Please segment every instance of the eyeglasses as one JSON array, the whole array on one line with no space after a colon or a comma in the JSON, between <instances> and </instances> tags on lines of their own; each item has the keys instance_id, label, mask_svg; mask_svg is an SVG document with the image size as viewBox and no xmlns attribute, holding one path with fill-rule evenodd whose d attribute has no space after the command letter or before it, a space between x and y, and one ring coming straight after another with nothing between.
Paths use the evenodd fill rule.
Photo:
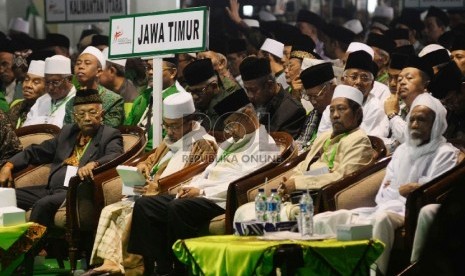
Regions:
<instances>
[{"instance_id":1,"label":"eyeglasses","mask_svg":"<svg viewBox=\"0 0 465 276\"><path fill-rule=\"evenodd\" d=\"M190 88L188 89L190 93L196 94L199 95L197 94L202 94L206 93L207 89L215 82L213 81L211 82L210 82L203 87L201 88Z\"/></svg>"},{"instance_id":2,"label":"eyeglasses","mask_svg":"<svg viewBox=\"0 0 465 276\"><path fill-rule=\"evenodd\" d=\"M242 115L235 120L225 121L224 126L224 132L229 135L233 133L233 132L237 127L242 126L243 119Z\"/></svg>"},{"instance_id":3,"label":"eyeglasses","mask_svg":"<svg viewBox=\"0 0 465 276\"><path fill-rule=\"evenodd\" d=\"M323 93L323 92L327 86L327 84L325 84L319 92L315 94L311 93L312 94L302 93L301 97L303 97L301 98L307 101L310 101L311 99L320 97Z\"/></svg>"},{"instance_id":4,"label":"eyeglasses","mask_svg":"<svg viewBox=\"0 0 465 276\"><path fill-rule=\"evenodd\" d=\"M189 122L190 121L187 121L182 123L180 124L175 125L173 124L174 125L170 125L164 124L166 123L161 124L161 126L164 130L179 131L182 127L186 122Z\"/></svg>"},{"instance_id":5,"label":"eyeglasses","mask_svg":"<svg viewBox=\"0 0 465 276\"><path fill-rule=\"evenodd\" d=\"M58 87L62 84L65 79L60 79L62 80L45 81L45 86L47 87L52 86L54 87Z\"/></svg>"},{"instance_id":6,"label":"eyeglasses","mask_svg":"<svg viewBox=\"0 0 465 276\"><path fill-rule=\"evenodd\" d=\"M75 116L80 119L84 119L88 113L89 117L94 118L101 114L101 111L91 110L89 111L81 111L77 113L74 113Z\"/></svg>"},{"instance_id":7,"label":"eyeglasses","mask_svg":"<svg viewBox=\"0 0 465 276\"><path fill-rule=\"evenodd\" d=\"M371 76L363 74L358 75L354 74L352 75L344 75L343 77L346 79L351 80L349 81L354 82L358 79L360 79L361 82L365 83L373 81L373 78Z\"/></svg>"}]
</instances>

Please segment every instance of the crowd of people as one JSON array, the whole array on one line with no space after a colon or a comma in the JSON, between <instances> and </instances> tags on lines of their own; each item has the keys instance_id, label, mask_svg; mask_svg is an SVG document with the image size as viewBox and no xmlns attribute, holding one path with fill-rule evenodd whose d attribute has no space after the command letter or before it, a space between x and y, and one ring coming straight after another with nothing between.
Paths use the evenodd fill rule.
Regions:
<instances>
[{"instance_id":1,"label":"crowd of people","mask_svg":"<svg viewBox=\"0 0 465 276\"><path fill-rule=\"evenodd\" d=\"M71 53L69 39L63 34L49 33L45 39L33 39L20 28L11 28L8 34L0 33L0 185L13 186L13 174L31 164L52 163L48 184L15 190L19 208L32 211L30 220L46 226L53 226L53 217L66 198L65 174L73 166L81 179L93 177L93 169L123 153L122 135L116 128L122 125L140 126L147 137L146 152L156 148L137 168L147 179L146 185L136 189L143 196L135 201L125 200L104 207L100 218L91 258L92 269L85 275L99 275L105 273L123 274L128 271L137 274L177 275L186 271L170 250L176 239L198 236L203 225L225 211L228 183L279 159L280 151L270 132L285 132L291 135L300 154L307 156L294 170L291 177L282 181L283 192L289 193L296 189L321 188L376 161L369 136L380 137L392 158L375 200L377 206L317 214L315 218L315 233L335 233L335 225L348 222L356 213L359 222L374 224L373 235L385 244L385 251L376 262L378 273L386 274L395 229L403 225L406 197L416 188L453 168L458 162L459 150L446 140L465 142L465 84L465 15L453 16L436 7L430 7L423 15L417 10L406 8L395 18L391 7L379 6L370 23L353 18L329 22L312 11L301 9L292 24L272 19L242 19L238 0L231 0L224 13L234 32L226 33L211 24L208 50L196 53L182 53L162 59L162 126L153 125L152 118L161 111L153 108L153 60L149 58L108 59L108 36L87 29L82 35L76 53ZM211 162L206 170L181 187L176 195L161 194L157 181L199 161ZM53 124L62 129L56 138L22 149L14 130L36 124ZM430 223L421 223L412 261L417 261ZM235 222L254 218L254 207L252 203L241 206L236 212ZM156 126L164 130L161 145L153 145L153 130ZM223 131L231 137L218 144L209 131ZM439 207L430 206L421 213L433 217ZM295 219L287 209L293 206L286 205L282 212L283 219Z\"/></svg>"}]
</instances>

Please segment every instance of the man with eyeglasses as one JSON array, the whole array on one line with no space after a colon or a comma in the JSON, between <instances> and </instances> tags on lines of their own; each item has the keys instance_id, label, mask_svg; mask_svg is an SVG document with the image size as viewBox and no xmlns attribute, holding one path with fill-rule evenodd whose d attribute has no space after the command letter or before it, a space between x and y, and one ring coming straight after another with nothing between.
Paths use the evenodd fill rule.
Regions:
<instances>
[{"instance_id":1,"label":"man with eyeglasses","mask_svg":"<svg viewBox=\"0 0 465 276\"><path fill-rule=\"evenodd\" d=\"M373 150L369 139L363 130L359 127L363 119L362 105L363 95L359 90L353 87L345 85L339 85L335 88L329 108L330 110L332 129L317 136L311 148L306 155L305 160L300 163L293 169L293 173L289 178L283 177L280 189L287 195L297 189L300 190L313 189L317 190L350 174L368 165L372 162L373 154ZM234 217L234 222L239 222L251 220L255 217L254 206L254 202L245 204L238 208ZM282 222L293 218L292 205L286 205L281 211Z\"/></svg>"},{"instance_id":2,"label":"man with eyeglasses","mask_svg":"<svg viewBox=\"0 0 465 276\"><path fill-rule=\"evenodd\" d=\"M66 111L66 104L75 96L76 90L71 81L72 77L71 68L71 62L69 58L59 55L55 55L45 60L44 75L45 73L45 89L46 93L37 99L35 103L31 108L24 122L23 126L39 124L53 124L61 128L62 127Z\"/></svg>"},{"instance_id":3,"label":"man with eyeglasses","mask_svg":"<svg viewBox=\"0 0 465 276\"><path fill-rule=\"evenodd\" d=\"M192 94L197 112L204 116L201 124L208 130L223 130L223 124L222 120L213 108L217 104L229 95L236 92L235 91L227 90L223 87L223 83L217 72L215 71L211 60L207 58L203 59L195 60L185 67L183 74L188 85L186 90Z\"/></svg>"},{"instance_id":4,"label":"man with eyeglasses","mask_svg":"<svg viewBox=\"0 0 465 276\"><path fill-rule=\"evenodd\" d=\"M65 125L57 137L45 141L38 145L32 145L10 158L0 171L0 185L5 187L13 184L12 173L22 170L31 164L51 164L51 170L47 182L39 186L32 186L16 189L16 196L18 207L27 211L32 208L30 220L48 227L53 225L55 213L66 198L67 190L66 175L74 171L82 180L93 177L92 170L100 165L110 161L123 153L123 143L121 134L118 130L102 125L102 118L103 114L102 103L97 90L88 89L79 91L76 95L73 110L76 123L71 125Z\"/></svg>"},{"instance_id":5,"label":"man with eyeglasses","mask_svg":"<svg viewBox=\"0 0 465 276\"><path fill-rule=\"evenodd\" d=\"M312 66L306 69L299 75L305 90L302 94L302 99L303 99L312 103L314 109L308 114L299 136L296 141L299 147L299 151L302 152L310 148L317 135L318 127L324 111L331 101L336 84L333 69L331 63L326 62Z\"/></svg>"},{"instance_id":6,"label":"man with eyeglasses","mask_svg":"<svg viewBox=\"0 0 465 276\"><path fill-rule=\"evenodd\" d=\"M125 120L125 125L138 125L146 131L147 140L146 151L149 151L153 149L153 127L152 122L153 112L152 103L153 81L153 59L147 59L146 72L148 85L134 101L131 110ZM162 67L163 65L162 80L162 100L166 99L168 96L184 90L177 81L177 59L176 58L163 58Z\"/></svg>"},{"instance_id":7,"label":"man with eyeglasses","mask_svg":"<svg viewBox=\"0 0 465 276\"><path fill-rule=\"evenodd\" d=\"M25 47L6 38L0 38L0 94L2 94L0 98L4 98L6 101L6 105L2 100L0 107L3 111L7 112L9 108L8 105L12 103L15 100L21 98L21 84L16 78L14 70L15 54L14 56L15 50L23 49Z\"/></svg>"},{"instance_id":8,"label":"man with eyeglasses","mask_svg":"<svg viewBox=\"0 0 465 276\"><path fill-rule=\"evenodd\" d=\"M226 117L225 122L228 132L233 136L221 144L214 162L208 166L203 173L195 177L186 185L180 188L177 195L159 195L142 197L136 201L134 206L128 248L128 252L139 254L144 257L145 275L153 275L155 260L157 265L157 275L183 275L182 266L176 259L171 248L174 242L180 238L189 238L198 236L203 226L209 223L211 219L225 212L227 191L229 183L256 170L261 167L275 160L280 152L273 139L267 132L264 126L260 124L254 110L243 91L238 91L228 96L215 107L216 112Z\"/></svg>"},{"instance_id":9,"label":"man with eyeglasses","mask_svg":"<svg viewBox=\"0 0 465 276\"><path fill-rule=\"evenodd\" d=\"M146 160L136 165L138 169L147 179L145 186L137 188L137 192L146 196L159 194L158 180L168 176L196 163L201 161L211 162L215 158L217 149L215 138L208 134L196 119L195 114L195 108L192 97L188 92L180 92L168 96L163 102L163 127L166 131L166 137L153 153L148 156ZM93 275L97 272L102 274L106 272L114 273L131 274L132 269L142 266L142 261L140 257L133 255L129 257L126 251L127 239L122 238L128 236L131 230L129 225L134 202L130 200L124 200L105 207L101 213L91 259L91 265L102 264L83 275Z\"/></svg>"},{"instance_id":10,"label":"man with eyeglasses","mask_svg":"<svg viewBox=\"0 0 465 276\"><path fill-rule=\"evenodd\" d=\"M123 124L124 120L124 101L121 96L99 84L99 78L106 66L106 62L104 54L98 49L92 46L88 46L78 57L74 66L74 74L78 84L75 86L79 89L97 89L102 100L103 109L105 110L103 119L103 123L108 126L115 127L115 128ZM71 99L66 105L66 112L64 120L64 124L71 124L74 122L72 114L72 108L74 99Z\"/></svg>"},{"instance_id":11,"label":"man with eyeglasses","mask_svg":"<svg viewBox=\"0 0 465 276\"><path fill-rule=\"evenodd\" d=\"M291 94L295 100L300 101L301 95L303 88L302 83L299 77L301 72L302 62L304 58L311 59L316 59L313 49L315 45L312 40L305 36L306 35L301 35L296 38L292 46L289 61L286 66L284 70L286 81L289 86L286 91Z\"/></svg>"},{"instance_id":12,"label":"man with eyeglasses","mask_svg":"<svg viewBox=\"0 0 465 276\"><path fill-rule=\"evenodd\" d=\"M13 127L16 129L22 126L26 119L27 115L38 98L42 96L46 92L45 87L45 77L44 72L45 66L45 62L41 60L32 60L29 65L27 73L25 78L22 83L23 89L23 99L19 100L12 104L10 110L8 114L12 123Z\"/></svg>"},{"instance_id":13,"label":"man with eyeglasses","mask_svg":"<svg viewBox=\"0 0 465 276\"><path fill-rule=\"evenodd\" d=\"M240 69L247 95L257 112L260 123L264 125L269 132L283 131L288 133L296 139L299 134L306 117L306 112L301 103L295 99L279 85L271 71L270 64L267 59L250 56L243 60L240 66Z\"/></svg>"},{"instance_id":14,"label":"man with eyeglasses","mask_svg":"<svg viewBox=\"0 0 465 276\"><path fill-rule=\"evenodd\" d=\"M382 138L388 137L389 133L389 121L383 110L381 103L375 96L370 93L372 90L374 82L374 77L376 74L376 70L371 56L366 52L361 50L350 53L348 57L342 79L342 83L356 88L362 92L363 96L363 102L362 106L363 112L363 121L360 126L368 135L376 136ZM324 111L322 121L317 132L321 133L331 128L331 124L322 122L329 122L329 107Z\"/></svg>"}]
</instances>

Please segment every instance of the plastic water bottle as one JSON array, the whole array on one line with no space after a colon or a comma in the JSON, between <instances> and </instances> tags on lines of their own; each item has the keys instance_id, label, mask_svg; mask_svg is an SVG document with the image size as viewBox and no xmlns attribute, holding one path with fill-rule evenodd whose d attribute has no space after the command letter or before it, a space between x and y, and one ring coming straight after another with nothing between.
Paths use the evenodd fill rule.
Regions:
<instances>
[{"instance_id":1,"label":"plastic water bottle","mask_svg":"<svg viewBox=\"0 0 465 276\"><path fill-rule=\"evenodd\" d=\"M267 201L264 188L259 188L258 191L258 193L255 198L255 210L256 220L260 222L266 222Z\"/></svg>"},{"instance_id":2,"label":"plastic water bottle","mask_svg":"<svg viewBox=\"0 0 465 276\"><path fill-rule=\"evenodd\" d=\"M268 222L272 223L276 223L280 221L280 217L281 201L280 197L277 192L277 189L272 189L270 195L267 200L267 218Z\"/></svg>"},{"instance_id":3,"label":"plastic water bottle","mask_svg":"<svg viewBox=\"0 0 465 276\"><path fill-rule=\"evenodd\" d=\"M300 210L298 225L299 227L299 232L300 232L302 236L309 235L313 235L313 219L314 209L312 197L310 195L307 190L307 193L302 194L299 204Z\"/></svg>"}]
</instances>

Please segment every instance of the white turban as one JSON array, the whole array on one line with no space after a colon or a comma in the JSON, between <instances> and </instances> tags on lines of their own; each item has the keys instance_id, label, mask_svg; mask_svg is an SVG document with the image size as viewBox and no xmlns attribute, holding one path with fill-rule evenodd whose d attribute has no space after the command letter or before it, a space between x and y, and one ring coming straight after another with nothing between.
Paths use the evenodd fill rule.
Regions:
<instances>
[{"instance_id":1,"label":"white turban","mask_svg":"<svg viewBox=\"0 0 465 276\"><path fill-rule=\"evenodd\" d=\"M406 142L409 152L413 158L417 158L423 155L428 153L433 152L441 145L447 141L443 136L443 135L447 128L447 123L446 118L447 112L445 108L440 101L428 93L422 93L416 97L411 106L410 111L406 118L407 125L406 134ZM431 135L429 143L421 146L413 146L411 142L410 131L409 126L410 116L412 111L415 107L420 105L425 106L431 109L435 114L433 125L431 131Z\"/></svg>"}]
</instances>

